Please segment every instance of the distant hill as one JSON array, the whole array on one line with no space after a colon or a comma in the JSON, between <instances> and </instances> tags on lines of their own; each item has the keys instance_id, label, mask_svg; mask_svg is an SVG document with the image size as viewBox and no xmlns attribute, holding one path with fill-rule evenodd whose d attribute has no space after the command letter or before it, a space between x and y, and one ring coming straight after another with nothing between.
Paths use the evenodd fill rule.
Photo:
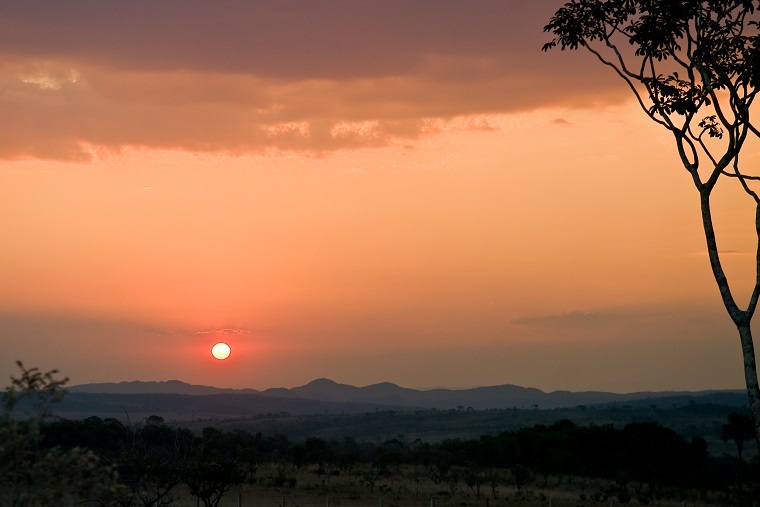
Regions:
<instances>
[{"instance_id":1,"label":"distant hill","mask_svg":"<svg viewBox=\"0 0 760 507\"><path fill-rule=\"evenodd\" d=\"M265 390L225 389L187 384L179 381L155 382L127 382L72 386L67 396L53 408L57 416L73 419L82 419L92 416L103 418L113 417L129 424L139 424L151 415L159 415L168 422L199 431L210 425L232 431L238 429L301 440L311 437L339 440L347 436L363 441L380 442L403 435L411 441L418 438L426 442L435 442L450 438L475 438L539 424L548 425L567 418L581 425L613 425L621 427L633 422L657 422L689 437L699 436L709 441L711 452L718 454L733 452L732 442L724 444L719 437L728 412L747 409L747 394L742 391L665 392L619 394L600 392L578 392L558 391L546 393L538 389L507 385L458 390L446 389L416 390L383 383L362 387L340 384L328 379L318 379L303 386Z\"/></svg>"},{"instance_id":2,"label":"distant hill","mask_svg":"<svg viewBox=\"0 0 760 507\"><path fill-rule=\"evenodd\" d=\"M195 395L228 394L255 394L260 392L254 389L242 389L220 388L215 387L190 384L176 380L169 380L167 381L129 381L114 383L98 383L77 385L66 388L70 392L75 393L79 392L113 394L172 394Z\"/></svg>"},{"instance_id":3,"label":"distant hill","mask_svg":"<svg viewBox=\"0 0 760 507\"><path fill-rule=\"evenodd\" d=\"M746 401L746 394L742 391L662 392L644 392L621 394L591 391L585 392L556 391L548 393L535 388L527 388L508 384L459 390L451 389L420 390L401 387L395 384L386 382L363 387L341 384L322 378L296 388L275 388L259 391L252 389L228 389L188 384L177 380L158 382L128 382L89 384L73 386L67 389L72 393L135 395L157 394L194 396L223 395L247 396L249 404L263 407L259 413L278 411L274 405L287 405L291 413L305 413L309 410L355 412L358 408L417 409L472 409L476 410L518 408L556 409L605 404L625 404L643 406L672 399L672 403L686 403L692 400L702 403L713 403L742 406ZM306 402L327 402L326 406Z\"/></svg>"},{"instance_id":4,"label":"distant hill","mask_svg":"<svg viewBox=\"0 0 760 507\"><path fill-rule=\"evenodd\" d=\"M80 392L71 392L60 402L55 405L55 413L60 416L75 419L96 416L103 418L112 417L122 420L127 419L138 421L150 415L159 415L169 420L224 419L237 418L274 417L282 415L297 416L317 414L368 413L384 410L406 410L406 407L382 405L354 402L335 402L297 398L282 398L252 394L215 394L201 395L158 393L128 394Z\"/></svg>"}]
</instances>

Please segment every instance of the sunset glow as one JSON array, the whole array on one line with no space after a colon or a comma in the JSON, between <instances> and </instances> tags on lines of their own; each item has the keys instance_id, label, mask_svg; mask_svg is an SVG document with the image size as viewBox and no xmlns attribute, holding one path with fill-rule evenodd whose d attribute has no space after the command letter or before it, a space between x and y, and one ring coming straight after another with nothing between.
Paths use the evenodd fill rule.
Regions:
<instances>
[{"instance_id":1,"label":"sunset glow","mask_svg":"<svg viewBox=\"0 0 760 507\"><path fill-rule=\"evenodd\" d=\"M56 368L76 383L171 379L227 387L294 387L322 377L358 386L387 381L415 388L515 384L546 389L625 391L742 388L741 354L710 274L698 212L699 201L668 137L645 117L613 74L586 54L539 51L547 36L541 30L561 1L409 1L245 2L224 4L188 0L71 3L45 1L0 4L0 111L0 287L1 377L15 374L15 359L44 370ZM738 290L750 286L754 259L752 205L725 188L716 197L717 226L729 276ZM216 340L234 344L234 360L218 365L207 356ZM746 164L760 157L755 145L742 156Z\"/></svg>"}]
</instances>

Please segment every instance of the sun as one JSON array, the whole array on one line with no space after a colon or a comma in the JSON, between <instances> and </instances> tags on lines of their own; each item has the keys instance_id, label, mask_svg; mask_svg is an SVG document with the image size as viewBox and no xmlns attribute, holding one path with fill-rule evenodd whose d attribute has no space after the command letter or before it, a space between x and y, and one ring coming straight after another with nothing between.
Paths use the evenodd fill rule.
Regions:
<instances>
[{"instance_id":1,"label":"sun","mask_svg":"<svg viewBox=\"0 0 760 507\"><path fill-rule=\"evenodd\" d=\"M214 357L219 360L223 360L229 357L231 350L230 346L226 343L222 342L218 342L212 347L211 352Z\"/></svg>"}]
</instances>

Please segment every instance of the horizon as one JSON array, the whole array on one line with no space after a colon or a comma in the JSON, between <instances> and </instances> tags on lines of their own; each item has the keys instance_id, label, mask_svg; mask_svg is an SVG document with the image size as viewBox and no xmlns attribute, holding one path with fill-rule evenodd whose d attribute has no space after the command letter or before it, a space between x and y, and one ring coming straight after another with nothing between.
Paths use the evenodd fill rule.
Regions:
<instances>
[{"instance_id":1,"label":"horizon","mask_svg":"<svg viewBox=\"0 0 760 507\"><path fill-rule=\"evenodd\" d=\"M410 387L387 381L383 381L365 385L355 385L337 381L322 376L300 385L287 387L283 386L272 386L265 388L259 388L245 387L239 388L190 383L178 379L156 380L130 380L97 382L64 386L65 389L89 386L129 384L158 384L177 383L192 387L201 387L225 390L243 391L248 390L262 393L271 390L289 390L301 388L322 381L328 381L334 385L353 387L360 389L386 384L405 389L424 392L436 390L457 391L465 391L483 388L504 387L515 387L528 390L537 390L547 394L562 392L574 393L595 392L622 395L656 393L691 394L738 391L743 393L745 388L702 390L668 390L620 392L593 390L578 391L564 390L560 389L547 391L535 387L512 384L482 385L456 388L443 386L427 387Z\"/></svg>"},{"instance_id":2,"label":"horizon","mask_svg":"<svg viewBox=\"0 0 760 507\"><path fill-rule=\"evenodd\" d=\"M337 378L349 385L447 386L448 390L509 384L549 391L653 392L744 389L742 354L710 271L695 192L670 139L644 115L619 78L588 54L540 50L550 37L542 30L563 0L457 1L425 1L354 2L350 1L212 4L197 0L67 3L44 1L0 4L0 107L5 112L0 127L0 286L0 338L7 361L0 363L0 378L16 375L15 360L44 371L55 369L76 384L112 382L114 378L183 378L187 383L259 389L272 385L300 386L315 378ZM716 225L726 270L741 303L749 297L754 281L754 213L751 205L722 186L715 194ZM221 340L232 347L228 359L213 359L210 348ZM746 146L741 157L751 162L760 155L757 143Z\"/></svg>"}]
</instances>

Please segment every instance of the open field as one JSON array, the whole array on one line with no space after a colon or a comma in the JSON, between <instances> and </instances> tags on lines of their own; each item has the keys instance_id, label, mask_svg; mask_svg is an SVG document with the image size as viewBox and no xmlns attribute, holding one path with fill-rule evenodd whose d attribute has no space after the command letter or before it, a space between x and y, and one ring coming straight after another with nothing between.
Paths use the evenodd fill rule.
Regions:
<instances>
[{"instance_id":1,"label":"open field","mask_svg":"<svg viewBox=\"0 0 760 507\"><path fill-rule=\"evenodd\" d=\"M260 478L252 485L246 485L230 490L222 499L218 507L477 507L496 507L520 505L526 507L584 507L616 505L621 503L618 498L605 495L604 491L616 487L616 483L577 477L538 477L519 491L505 469L500 475L506 480L497 486L495 499L490 486L481 485L479 495L463 481L453 484L436 484L421 475L422 470L402 467L397 474L375 482L372 486L364 479L366 470L320 478L313 468L290 471L297 480L296 486L277 488L268 486L266 476L274 472L274 468L259 470ZM695 491L679 492L675 490L662 490L663 497L648 500L653 504L664 506L692 506L707 507L727 505L725 495L703 497ZM202 505L184 489L179 489L174 505L180 507ZM628 484L627 491L632 494L630 505L643 505L636 498L638 489L644 494L647 488L637 484Z\"/></svg>"}]
</instances>

